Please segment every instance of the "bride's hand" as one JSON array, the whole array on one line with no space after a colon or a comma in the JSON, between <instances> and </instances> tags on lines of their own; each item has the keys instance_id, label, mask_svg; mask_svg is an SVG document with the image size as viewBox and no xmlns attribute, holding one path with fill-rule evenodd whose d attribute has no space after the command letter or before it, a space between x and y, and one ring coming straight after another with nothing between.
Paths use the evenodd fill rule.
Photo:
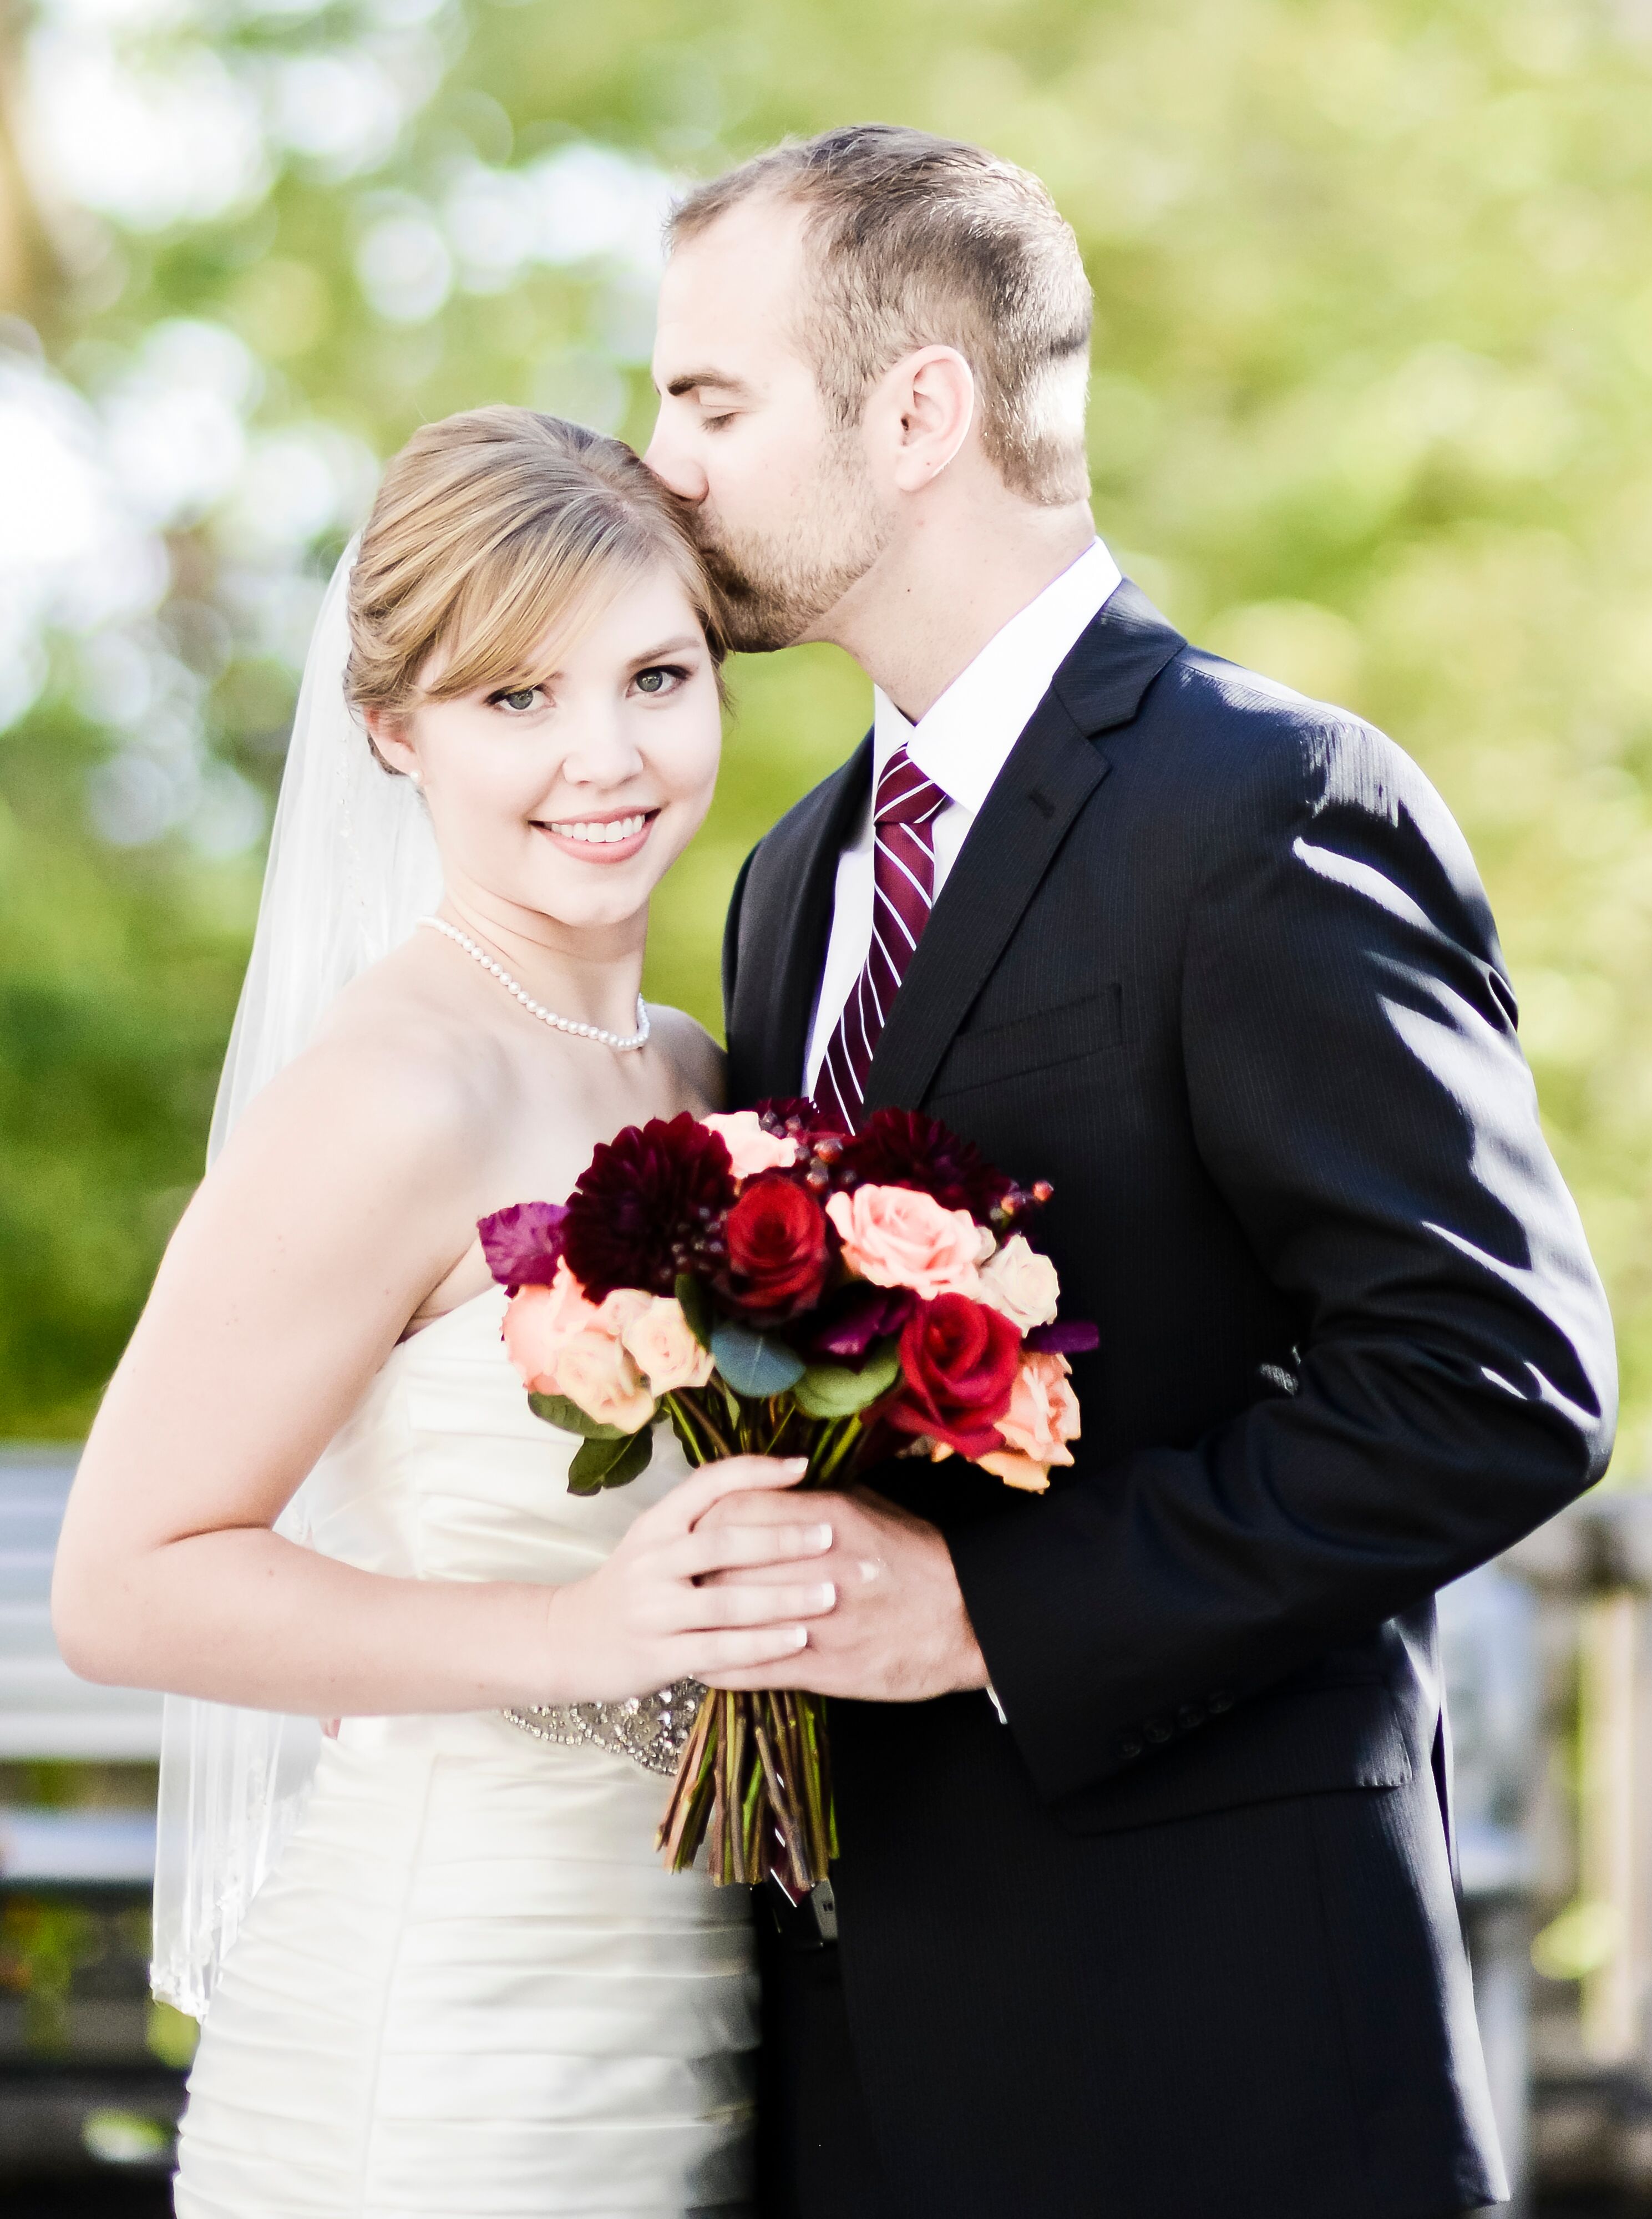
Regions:
<instances>
[{"instance_id":1,"label":"bride's hand","mask_svg":"<svg viewBox=\"0 0 1652 2219\"><path fill-rule=\"evenodd\" d=\"M662 1688L685 1677L704 1678L792 1659L807 1643L807 1621L832 1611L837 1596L830 1582L706 1584L720 1573L797 1563L829 1553L834 1538L830 1524L810 1519L807 1502L799 1503L794 1523L742 1524L735 1506L715 1526L699 1524L713 1506L733 1495L795 1485L806 1471L806 1461L742 1456L707 1465L635 1520L608 1559L590 1576L553 1591L550 1600L548 1677L556 1692L542 1688L527 1699L534 1702L611 1701Z\"/></svg>"}]
</instances>

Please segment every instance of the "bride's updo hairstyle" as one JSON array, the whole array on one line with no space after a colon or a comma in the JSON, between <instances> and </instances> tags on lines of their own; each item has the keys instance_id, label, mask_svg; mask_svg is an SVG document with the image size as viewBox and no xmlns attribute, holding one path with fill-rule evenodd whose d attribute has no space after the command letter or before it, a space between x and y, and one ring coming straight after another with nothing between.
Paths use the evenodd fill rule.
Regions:
<instances>
[{"instance_id":1,"label":"bride's updo hairstyle","mask_svg":"<svg viewBox=\"0 0 1652 2219\"><path fill-rule=\"evenodd\" d=\"M506 405L460 413L420 429L389 463L362 537L348 587L351 643L345 689L354 708L402 717L425 701L456 699L482 687L505 692L531 687L547 677L546 643L560 645L618 592L663 561L676 572L718 665L724 652L716 606L682 505L622 442L562 420Z\"/></svg>"}]
</instances>

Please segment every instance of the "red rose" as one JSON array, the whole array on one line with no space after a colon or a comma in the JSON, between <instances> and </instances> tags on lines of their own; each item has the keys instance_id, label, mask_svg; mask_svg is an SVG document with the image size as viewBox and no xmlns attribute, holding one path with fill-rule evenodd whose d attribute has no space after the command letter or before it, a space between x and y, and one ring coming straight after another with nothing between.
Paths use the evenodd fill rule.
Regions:
<instances>
[{"instance_id":1,"label":"red rose","mask_svg":"<svg viewBox=\"0 0 1652 2219\"><path fill-rule=\"evenodd\" d=\"M814 1196L804 1187L781 1173L767 1173L749 1179L725 1220L728 1264L736 1299L749 1310L793 1314L813 1304L823 1288L830 1260L826 1216Z\"/></svg>"},{"instance_id":2,"label":"red rose","mask_svg":"<svg viewBox=\"0 0 1652 2219\"><path fill-rule=\"evenodd\" d=\"M902 1332L899 1351L905 1389L887 1413L889 1422L900 1431L928 1436L971 1459L1003 1448L995 1422L1009 1408L1019 1364L1022 1335L1009 1318L965 1296L947 1292L920 1306Z\"/></svg>"}]
</instances>

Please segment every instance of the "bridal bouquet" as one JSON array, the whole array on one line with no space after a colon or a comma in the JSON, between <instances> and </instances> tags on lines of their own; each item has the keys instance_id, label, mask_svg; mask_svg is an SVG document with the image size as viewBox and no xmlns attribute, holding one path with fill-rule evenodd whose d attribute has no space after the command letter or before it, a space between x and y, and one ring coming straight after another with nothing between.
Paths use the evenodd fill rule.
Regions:
<instances>
[{"instance_id":1,"label":"bridal bouquet","mask_svg":"<svg viewBox=\"0 0 1652 2219\"><path fill-rule=\"evenodd\" d=\"M776 1100L731 1115L653 1120L598 1147L566 1204L522 1203L481 1221L489 1267L511 1294L504 1338L537 1416L581 1438L568 1482L580 1494L628 1483L649 1464L655 1426L669 1421L691 1464L741 1453L809 1458L808 1485L838 1484L891 1454L964 1458L1016 1488L1042 1491L1080 1429L1067 1353L1096 1346L1094 1327L1057 1323L1058 1274L1015 1225L1051 1192L1044 1182L1025 1190L991 1168L973 1146L922 1114L880 1110L853 1136L829 1126L806 1100ZM779 1691L705 1694L657 1840L672 1869L687 1869L709 1831L711 1874L720 1885L778 1876L796 1898L824 1877L836 1847L823 1700Z\"/></svg>"}]
</instances>

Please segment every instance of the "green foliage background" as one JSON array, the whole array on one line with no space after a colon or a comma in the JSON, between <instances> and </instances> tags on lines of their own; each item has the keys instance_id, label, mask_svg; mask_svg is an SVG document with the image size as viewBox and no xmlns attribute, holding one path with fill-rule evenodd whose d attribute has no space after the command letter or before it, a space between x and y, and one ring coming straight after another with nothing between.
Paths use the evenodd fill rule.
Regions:
<instances>
[{"instance_id":1,"label":"green foliage background","mask_svg":"<svg viewBox=\"0 0 1652 2219\"><path fill-rule=\"evenodd\" d=\"M1373 717L1421 761L1466 825L1496 904L1554 1142L1618 1307L1628 1411L1618 1470L1639 1472L1652 1404L1652 1026L1649 1026L1652 744L1652 10L1640 0L731 0L707 19L661 0L453 1L433 22L444 58L439 88L375 172L333 182L295 158L235 221L115 237L96 281L41 283L33 310L54 358L83 382L159 318L185 314L229 324L266 364L262 420L319 414L388 453L419 420L491 398L578 409L581 377L623 378L623 429L647 433L646 308L588 270L539 270L503 293L454 296L418 329L387 326L365 304L351 261L361 226L389 194L426 202L464 158L510 169L571 138L634 151L678 173L705 172L784 133L879 115L979 140L1040 171L1078 229L1098 297L1091 444L1097 519L1127 569L1200 640ZM84 1426L196 1165L256 896L257 857L212 865L171 842L116 854L84 828L83 779L108 740L54 692L0 746L0 1432L71 1433ZM749 842L854 742L866 689L841 656L813 649L737 667L726 766L712 824L660 894L649 987L716 1022L716 953L725 891ZM291 674L239 653L214 680L213 743L272 787ZM231 59L373 34L343 2L320 15L221 20L214 35ZM213 591L208 537L174 549L197 595Z\"/></svg>"}]
</instances>

